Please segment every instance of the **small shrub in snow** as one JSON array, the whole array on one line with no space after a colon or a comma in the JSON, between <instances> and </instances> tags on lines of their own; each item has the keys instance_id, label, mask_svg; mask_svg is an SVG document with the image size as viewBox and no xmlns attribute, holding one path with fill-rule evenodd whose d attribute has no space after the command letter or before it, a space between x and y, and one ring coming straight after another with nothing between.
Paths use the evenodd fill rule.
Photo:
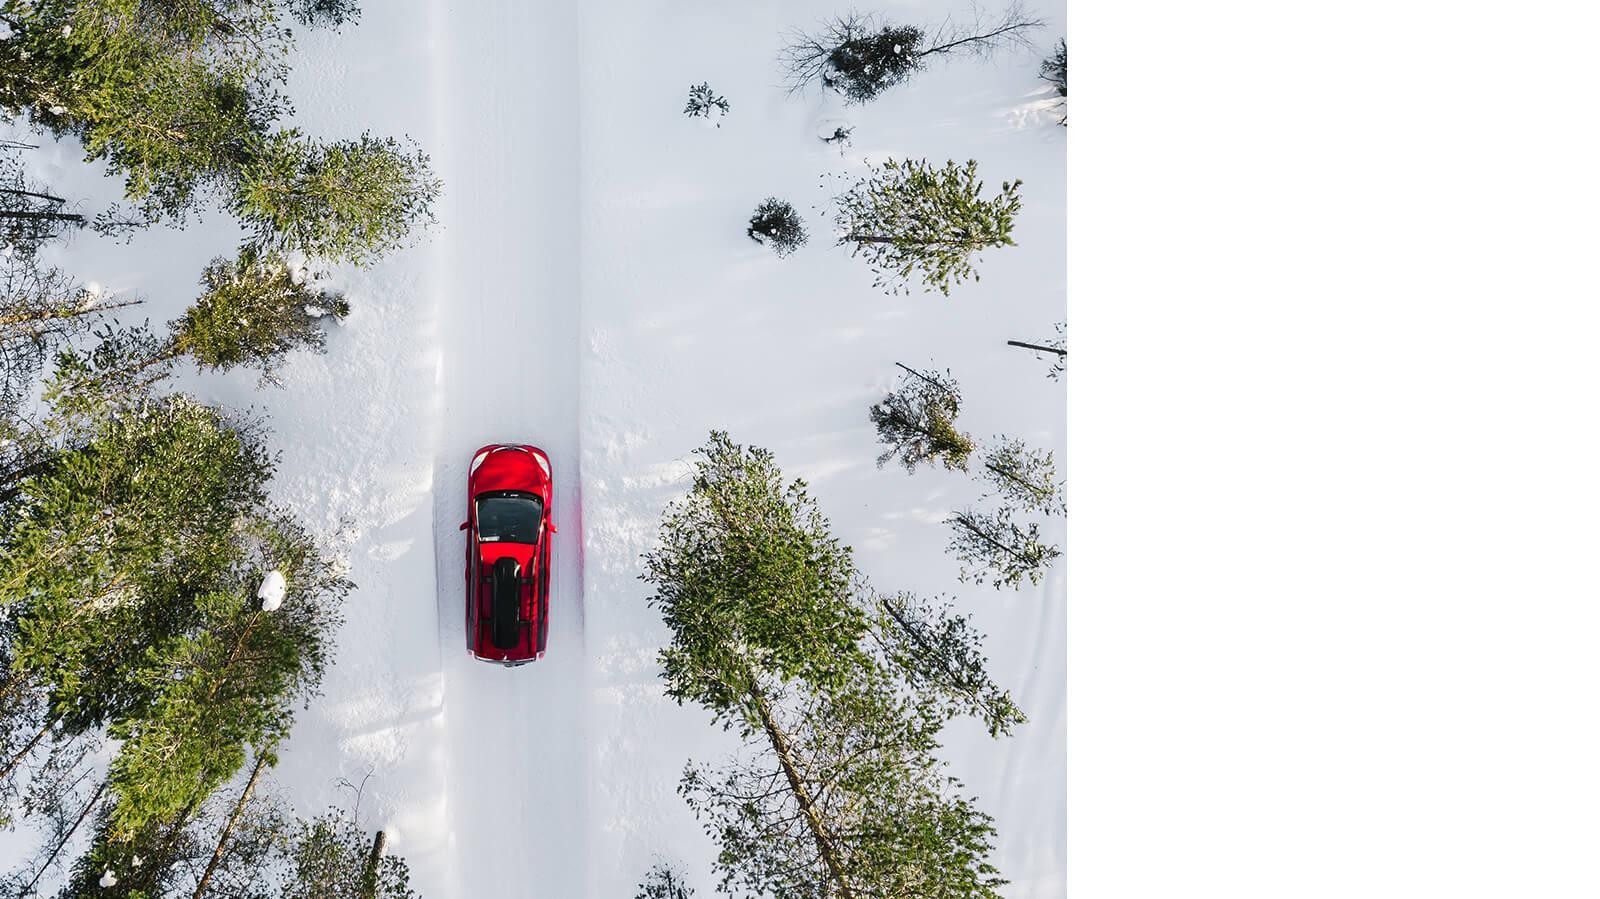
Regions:
<instances>
[{"instance_id":1,"label":"small shrub in snow","mask_svg":"<svg viewBox=\"0 0 1600 899\"><path fill-rule=\"evenodd\" d=\"M685 115L691 117L701 117L710 120L719 120L730 112L730 105L725 97L717 94L710 88L708 82L690 87L689 98L684 110ZM720 127L719 121L716 127Z\"/></svg>"},{"instance_id":2,"label":"small shrub in snow","mask_svg":"<svg viewBox=\"0 0 1600 899\"><path fill-rule=\"evenodd\" d=\"M791 204L770 196L759 205L750 219L747 234L755 241L769 246L781 257L787 256L806 243L808 236L801 218Z\"/></svg>"},{"instance_id":3,"label":"small shrub in snow","mask_svg":"<svg viewBox=\"0 0 1600 899\"><path fill-rule=\"evenodd\" d=\"M904 373L900 384L869 410L869 419L876 428L880 442L888 447L878 456L877 463L880 467L892 460L897 461L910 473L923 463L937 462L947 469L965 471L974 446L972 439L956 427L956 419L960 412L961 400L959 385L947 372L921 371L897 363Z\"/></svg>"}]
</instances>

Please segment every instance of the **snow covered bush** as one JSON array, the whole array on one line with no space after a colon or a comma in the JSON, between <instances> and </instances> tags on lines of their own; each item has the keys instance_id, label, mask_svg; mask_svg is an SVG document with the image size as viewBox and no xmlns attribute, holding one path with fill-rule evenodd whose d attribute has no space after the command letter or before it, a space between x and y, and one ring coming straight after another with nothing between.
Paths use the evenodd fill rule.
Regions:
<instances>
[{"instance_id":1,"label":"snow covered bush","mask_svg":"<svg viewBox=\"0 0 1600 899\"><path fill-rule=\"evenodd\" d=\"M807 242L808 236L801 218L791 203L770 196L759 204L749 221L746 234L757 242L771 247L779 257L786 257Z\"/></svg>"},{"instance_id":2,"label":"snow covered bush","mask_svg":"<svg viewBox=\"0 0 1600 899\"><path fill-rule=\"evenodd\" d=\"M690 87L689 98L683 113L690 118L704 118L717 122L717 127L720 127L720 119L729 113L730 105L724 96L718 95L710 88L708 82Z\"/></svg>"}]
</instances>

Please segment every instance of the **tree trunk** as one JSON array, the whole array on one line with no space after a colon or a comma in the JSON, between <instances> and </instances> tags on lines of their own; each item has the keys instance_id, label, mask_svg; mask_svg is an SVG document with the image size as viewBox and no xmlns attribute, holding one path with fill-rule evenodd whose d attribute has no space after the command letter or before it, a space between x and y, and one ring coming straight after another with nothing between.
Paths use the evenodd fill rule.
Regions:
<instances>
[{"instance_id":1,"label":"tree trunk","mask_svg":"<svg viewBox=\"0 0 1600 899\"><path fill-rule=\"evenodd\" d=\"M1029 561L1008 544L999 541L986 531L979 527L966 515L957 513L955 520L973 534L979 537L992 546L1009 554L1018 560L1025 563Z\"/></svg>"},{"instance_id":2,"label":"tree trunk","mask_svg":"<svg viewBox=\"0 0 1600 899\"><path fill-rule=\"evenodd\" d=\"M222 858L231 832L252 796L256 784L268 757L267 753L259 752L252 773L233 810L221 834L213 853L193 895L194 899L201 899L214 873Z\"/></svg>"},{"instance_id":3,"label":"tree trunk","mask_svg":"<svg viewBox=\"0 0 1600 899\"><path fill-rule=\"evenodd\" d=\"M1065 349L1035 344L1022 341L1012 340L1008 340L1007 345L1019 347L1044 352L1054 353L1060 356L1066 356L1067 352Z\"/></svg>"},{"instance_id":4,"label":"tree trunk","mask_svg":"<svg viewBox=\"0 0 1600 899\"><path fill-rule=\"evenodd\" d=\"M383 856L386 843L386 834L380 829L374 836L373 844L365 865L360 886L360 893L361 899L375 899L378 885L378 874L379 866Z\"/></svg>"},{"instance_id":5,"label":"tree trunk","mask_svg":"<svg viewBox=\"0 0 1600 899\"><path fill-rule=\"evenodd\" d=\"M97 304L86 307L79 307L68 310L53 310L40 314L27 314L7 316L0 316L0 328L7 328L21 324L73 318L85 315L141 304L143 300L133 299L104 304Z\"/></svg>"},{"instance_id":6,"label":"tree trunk","mask_svg":"<svg viewBox=\"0 0 1600 899\"><path fill-rule=\"evenodd\" d=\"M986 41L1032 27L1036 27L1039 23L1027 21L1009 23L984 34L977 34L932 47L916 54L918 58L940 53L950 52L956 48L969 43Z\"/></svg>"},{"instance_id":7,"label":"tree trunk","mask_svg":"<svg viewBox=\"0 0 1600 899\"><path fill-rule=\"evenodd\" d=\"M50 867L60 852L72 838L86 817L99 801L109 782L108 778L102 781L90 800L67 833L54 848L44 863L27 886L18 895L24 897L31 893L44 874Z\"/></svg>"},{"instance_id":8,"label":"tree trunk","mask_svg":"<svg viewBox=\"0 0 1600 899\"><path fill-rule=\"evenodd\" d=\"M800 779L787 737L775 721L764 695L757 688L753 691L762 726L779 760L780 766L797 801L807 824L812 833L820 855L843 899L854 899L855 895L850 887L837 855L837 849L814 804L814 800Z\"/></svg>"}]
</instances>

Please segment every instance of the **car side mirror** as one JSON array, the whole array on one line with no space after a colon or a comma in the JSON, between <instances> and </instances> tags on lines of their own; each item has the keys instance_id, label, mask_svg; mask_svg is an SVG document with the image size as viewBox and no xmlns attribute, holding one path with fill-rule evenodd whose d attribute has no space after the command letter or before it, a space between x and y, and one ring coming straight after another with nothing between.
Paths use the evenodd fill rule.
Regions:
<instances>
[{"instance_id":1,"label":"car side mirror","mask_svg":"<svg viewBox=\"0 0 1600 899\"><path fill-rule=\"evenodd\" d=\"M552 520L549 525L549 529L552 535L558 533L558 528Z\"/></svg>"},{"instance_id":2,"label":"car side mirror","mask_svg":"<svg viewBox=\"0 0 1600 899\"><path fill-rule=\"evenodd\" d=\"M469 522L462 522L457 530L466 530L469 526Z\"/></svg>"}]
</instances>

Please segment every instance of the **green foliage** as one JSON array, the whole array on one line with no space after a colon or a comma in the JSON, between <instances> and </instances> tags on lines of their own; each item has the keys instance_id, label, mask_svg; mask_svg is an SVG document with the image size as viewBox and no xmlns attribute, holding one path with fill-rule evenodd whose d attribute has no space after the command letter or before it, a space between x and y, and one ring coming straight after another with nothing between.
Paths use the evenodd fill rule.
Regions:
<instances>
[{"instance_id":1,"label":"green foliage","mask_svg":"<svg viewBox=\"0 0 1600 899\"><path fill-rule=\"evenodd\" d=\"M986 671L987 659L980 650L982 636L973 629L969 617L956 616L948 602L936 607L908 592L875 597L878 614L872 631L883 653L886 665L895 669L909 689L937 706L947 718L962 713L983 721L991 736L1008 734L1027 719L1006 691L997 686Z\"/></svg>"},{"instance_id":2,"label":"green foliage","mask_svg":"<svg viewBox=\"0 0 1600 899\"><path fill-rule=\"evenodd\" d=\"M774 712L767 730L748 741L749 761L730 761L719 769L689 767L679 789L721 847L717 861L722 892L784 897L915 896L921 899L997 899L1003 881L985 859L993 847L993 821L956 793L961 785L943 773L943 764L935 757L937 722L873 678L831 696L796 702L788 713Z\"/></svg>"},{"instance_id":3,"label":"green foliage","mask_svg":"<svg viewBox=\"0 0 1600 899\"><path fill-rule=\"evenodd\" d=\"M892 292L907 292L913 282L948 295L953 286L977 275L973 265L974 254L985 248L1015 245L1010 233L1021 204L1017 192L1021 182L1003 182L997 196L984 200L975 160L961 166L951 161L936 169L923 160L889 160L836 199L841 234L838 243L854 245L853 254L863 256L876 274L875 285Z\"/></svg>"},{"instance_id":4,"label":"green foliage","mask_svg":"<svg viewBox=\"0 0 1600 899\"><path fill-rule=\"evenodd\" d=\"M808 236L802 219L791 204L775 197L769 197L760 203L748 222L747 235L757 242L770 246L780 258L788 256L807 242Z\"/></svg>"},{"instance_id":5,"label":"green foliage","mask_svg":"<svg viewBox=\"0 0 1600 899\"><path fill-rule=\"evenodd\" d=\"M1001 435L996 443L986 448L983 455L984 475L1004 504L1015 511L1036 512L1048 515L1065 514L1062 484L1056 477L1053 452L1030 449L1023 441Z\"/></svg>"},{"instance_id":6,"label":"green foliage","mask_svg":"<svg viewBox=\"0 0 1600 899\"><path fill-rule=\"evenodd\" d=\"M738 724L747 752L717 768L690 765L679 788L720 848L721 891L813 899L856 896L993 897L1002 881L986 860L995 836L991 820L963 797L936 757L939 729L954 713L979 715L998 734L1022 719L1009 697L987 680L976 636L966 622L906 597L874 598L798 480L786 487L769 451L740 447L716 431L698 458L692 492L669 508L662 522L661 547L645 556L646 574L673 638L661 655L668 695L705 705L723 725Z\"/></svg>"},{"instance_id":7,"label":"green foliage","mask_svg":"<svg viewBox=\"0 0 1600 899\"><path fill-rule=\"evenodd\" d=\"M263 252L301 251L311 256L363 263L399 247L413 227L433 221L432 205L441 188L423 153L392 138L378 138L366 133L356 140L319 143L292 129L272 135L252 158L241 166L239 186L231 202L232 210L253 236L254 245Z\"/></svg>"},{"instance_id":8,"label":"green foliage","mask_svg":"<svg viewBox=\"0 0 1600 899\"><path fill-rule=\"evenodd\" d=\"M691 493L668 509L661 526L661 546L644 556L644 579L656 590L649 602L661 611L674 639L660 654L669 697L705 705L721 722L753 727L756 717L752 697L765 679L800 680L823 694L844 688L865 657L857 645L866 628L866 616L850 601L854 573L849 550L828 533L827 524L799 479L786 484L769 451L734 444L725 432L713 432L706 446L698 450Z\"/></svg>"},{"instance_id":9,"label":"green foliage","mask_svg":"<svg viewBox=\"0 0 1600 899\"><path fill-rule=\"evenodd\" d=\"M310 821L298 821L289 838L286 854L292 871L283 886L280 899L414 899L415 893L409 888L409 868L403 859L390 855L384 856L378 866L373 881L365 881L372 837L349 816L333 808L327 813Z\"/></svg>"},{"instance_id":10,"label":"green foliage","mask_svg":"<svg viewBox=\"0 0 1600 899\"><path fill-rule=\"evenodd\" d=\"M1060 555L1060 550L1041 541L1038 524L1030 523L1024 528L1017 525L1009 508L1003 508L994 513L983 513L968 509L949 518L952 534L948 548L962 563L961 579L979 584L991 583L996 589L1004 587L1019 587L1024 580L1037 585L1050 564Z\"/></svg>"},{"instance_id":11,"label":"green foliage","mask_svg":"<svg viewBox=\"0 0 1600 899\"><path fill-rule=\"evenodd\" d=\"M204 293L173 326L175 347L193 357L200 367L226 370L245 364L260 370L265 380L271 381L278 365L289 352L299 347L321 352L327 337L320 320L328 315L341 320L350 309L343 295L313 288L307 283L298 283L282 257L244 253L234 260L217 257L205 268L201 281Z\"/></svg>"},{"instance_id":12,"label":"green foliage","mask_svg":"<svg viewBox=\"0 0 1600 899\"><path fill-rule=\"evenodd\" d=\"M692 899L695 891L687 885L682 874L672 866L663 862L659 862L653 866L639 886L639 890L634 899Z\"/></svg>"},{"instance_id":13,"label":"green foliage","mask_svg":"<svg viewBox=\"0 0 1600 899\"><path fill-rule=\"evenodd\" d=\"M971 437L957 429L955 422L960 410L961 398L959 386L947 372L921 371L901 366L904 372L901 383L881 401L870 408L869 418L877 430L879 438L888 448L879 455L876 463L881 467L892 459L898 460L909 473L925 462L937 462L950 470L965 470L974 445Z\"/></svg>"},{"instance_id":14,"label":"green foliage","mask_svg":"<svg viewBox=\"0 0 1600 899\"><path fill-rule=\"evenodd\" d=\"M822 77L825 86L837 91L850 103L865 103L889 88L904 82L922 67L922 59L918 52L925 35L918 27L886 25L873 29L859 22L843 23L836 42L827 52L827 68Z\"/></svg>"}]
</instances>

